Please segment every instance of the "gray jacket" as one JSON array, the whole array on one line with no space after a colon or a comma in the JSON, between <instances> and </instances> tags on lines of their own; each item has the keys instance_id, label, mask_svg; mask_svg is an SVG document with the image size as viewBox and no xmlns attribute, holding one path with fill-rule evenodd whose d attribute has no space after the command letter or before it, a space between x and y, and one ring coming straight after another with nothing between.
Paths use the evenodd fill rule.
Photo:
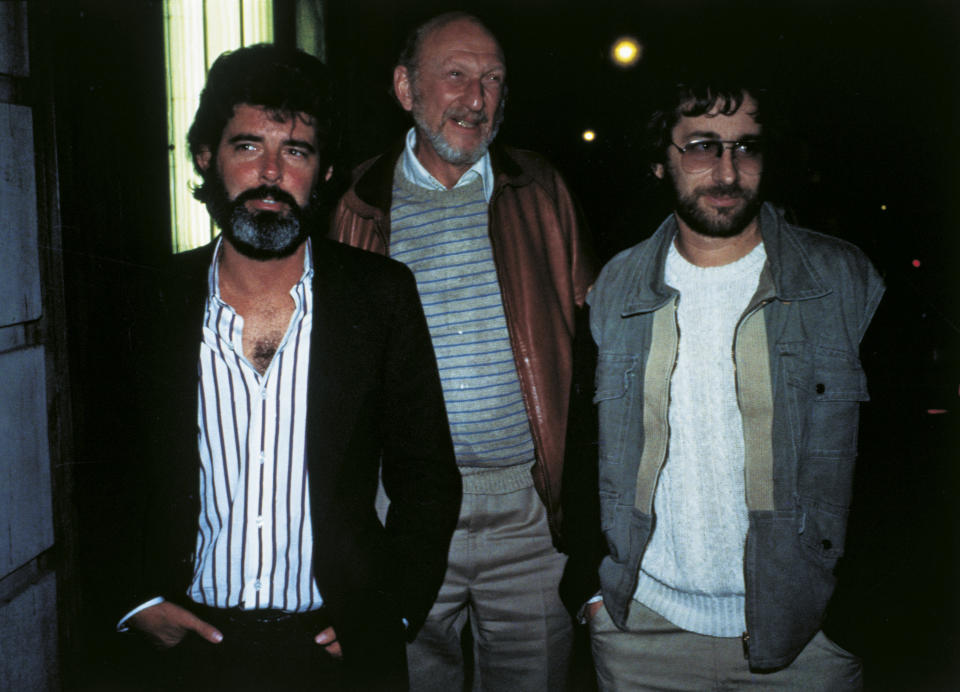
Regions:
<instances>
[{"instance_id":1,"label":"gray jacket","mask_svg":"<svg viewBox=\"0 0 960 692\"><path fill-rule=\"evenodd\" d=\"M736 328L733 351L738 401L743 419L745 450L745 489L749 523L744 558L747 630L743 639L752 669L773 669L788 665L818 630L835 583L833 569L843 551L857 443L859 403L869 398L858 354L859 344L884 291L881 278L861 251L844 241L790 225L771 204L763 205L759 224L767 256L757 291ZM599 414L601 526L610 550L599 568L604 602L614 622L623 628L636 585L639 565L654 524L653 501L658 475L667 455L669 390L678 344L676 313L679 294L663 282L667 251L677 230L673 215L649 239L615 257L604 269L590 296L591 328L599 352L595 400Z\"/></svg>"}]
</instances>

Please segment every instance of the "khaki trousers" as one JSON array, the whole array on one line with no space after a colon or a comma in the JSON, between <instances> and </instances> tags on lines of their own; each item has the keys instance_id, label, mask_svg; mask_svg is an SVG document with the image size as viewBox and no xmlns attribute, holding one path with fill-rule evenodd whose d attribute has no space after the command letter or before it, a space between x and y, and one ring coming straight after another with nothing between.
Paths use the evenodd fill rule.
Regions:
<instances>
[{"instance_id":1,"label":"khaki trousers","mask_svg":"<svg viewBox=\"0 0 960 692\"><path fill-rule=\"evenodd\" d=\"M862 690L862 667L860 659L845 651L829 640L822 632L818 632L789 667L770 673L752 673L744 656L740 638L711 637L682 630L638 602L632 601L625 632L616 628L605 608L601 608L589 623L591 643L599 688L603 692L626 690L680 690L689 691L757 689L762 690L788 690L801 692Z\"/></svg>"},{"instance_id":2,"label":"khaki trousers","mask_svg":"<svg viewBox=\"0 0 960 692\"><path fill-rule=\"evenodd\" d=\"M473 689L491 692L541 692L564 689L572 638L572 623L556 592L567 558L553 548L544 506L533 486L529 465L480 472L464 469L464 492L458 525L453 536L444 584L422 630L408 648L411 691L458 692L463 689L465 676L461 642L461 629L469 622L474 638L475 669Z\"/></svg>"}]
</instances>

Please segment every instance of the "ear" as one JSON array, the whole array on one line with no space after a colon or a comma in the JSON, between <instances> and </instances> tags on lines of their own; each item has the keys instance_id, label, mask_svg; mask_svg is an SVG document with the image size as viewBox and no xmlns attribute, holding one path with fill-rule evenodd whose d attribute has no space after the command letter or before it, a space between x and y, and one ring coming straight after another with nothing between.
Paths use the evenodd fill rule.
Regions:
<instances>
[{"instance_id":1,"label":"ear","mask_svg":"<svg viewBox=\"0 0 960 692\"><path fill-rule=\"evenodd\" d=\"M208 170L212 156L212 154L209 148L205 146L203 146L195 157L195 161L197 166L200 170L205 172Z\"/></svg>"},{"instance_id":2,"label":"ear","mask_svg":"<svg viewBox=\"0 0 960 692\"><path fill-rule=\"evenodd\" d=\"M664 177L664 165L661 163L658 163L651 165L651 170L654 176L662 180Z\"/></svg>"},{"instance_id":3,"label":"ear","mask_svg":"<svg viewBox=\"0 0 960 692\"><path fill-rule=\"evenodd\" d=\"M394 92L402 107L407 111L412 111L413 99L412 89L409 72L405 66L397 66L394 71L393 83L394 87Z\"/></svg>"},{"instance_id":4,"label":"ear","mask_svg":"<svg viewBox=\"0 0 960 692\"><path fill-rule=\"evenodd\" d=\"M324 176L324 181L327 182L331 179L333 172L333 165L329 166Z\"/></svg>"}]
</instances>

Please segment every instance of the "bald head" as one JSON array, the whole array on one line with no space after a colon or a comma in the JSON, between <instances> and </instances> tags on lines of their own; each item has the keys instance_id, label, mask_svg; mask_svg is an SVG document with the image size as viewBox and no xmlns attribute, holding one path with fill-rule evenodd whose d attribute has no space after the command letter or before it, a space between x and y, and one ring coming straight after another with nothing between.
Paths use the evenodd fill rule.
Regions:
<instances>
[{"instance_id":1,"label":"bald head","mask_svg":"<svg viewBox=\"0 0 960 692\"><path fill-rule=\"evenodd\" d=\"M462 11L453 11L438 15L418 26L407 35L397 63L398 66L403 66L414 80L416 79L424 45L434 35L454 23L466 23L474 27L496 45L502 63L503 53L496 38L486 25L476 16Z\"/></svg>"},{"instance_id":2,"label":"bald head","mask_svg":"<svg viewBox=\"0 0 960 692\"><path fill-rule=\"evenodd\" d=\"M394 91L400 105L412 114L417 132L416 155L423 166L445 186L452 187L469 168L484 156L501 123L505 98L506 69L501 48L489 30L473 16L461 12L438 16L412 33L400 64L394 69Z\"/></svg>"}]
</instances>

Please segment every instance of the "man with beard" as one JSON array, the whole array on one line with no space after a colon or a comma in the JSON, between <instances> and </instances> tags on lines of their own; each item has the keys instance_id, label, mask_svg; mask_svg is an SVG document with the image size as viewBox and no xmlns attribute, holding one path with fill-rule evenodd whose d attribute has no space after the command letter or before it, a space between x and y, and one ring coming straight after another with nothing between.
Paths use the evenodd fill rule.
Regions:
<instances>
[{"instance_id":1,"label":"man with beard","mask_svg":"<svg viewBox=\"0 0 960 692\"><path fill-rule=\"evenodd\" d=\"M560 175L535 153L492 145L503 116L507 75L503 53L495 37L477 18L458 12L435 17L410 34L394 73L394 93L402 107L413 114L414 126L392 151L361 165L335 216L334 238L405 262L415 273L437 357L465 496L442 589L422 631L408 649L413 690L460 690L466 675L460 635L469 622L474 641L474 690L562 690L572 636L570 620L556 592L566 558L554 546L560 539L560 488L570 394L574 324L593 276L575 206Z\"/></svg>"},{"instance_id":2,"label":"man with beard","mask_svg":"<svg viewBox=\"0 0 960 692\"><path fill-rule=\"evenodd\" d=\"M599 684L602 690L673 689L858 689L861 685L861 662L826 638L819 628L834 587L833 569L843 550L857 436L859 403L868 397L857 351L884 289L880 278L860 250L843 241L793 226L760 195L765 162L761 91L737 83L680 84L647 126L655 174L675 192L675 211L650 238L617 256L604 268L589 298L591 328L598 350L595 399L599 418L599 489L564 508L569 520L596 521L596 530L581 535L606 537L572 552L565 581L581 589L564 597L575 608L597 592L586 608Z\"/></svg>"},{"instance_id":3,"label":"man with beard","mask_svg":"<svg viewBox=\"0 0 960 692\"><path fill-rule=\"evenodd\" d=\"M131 557L133 582L125 595L127 607L141 603L120 622L165 650L155 682L159 689L268 690L406 689L405 639L418 631L440 587L461 493L435 360L413 277L402 264L324 239L336 133L331 89L324 64L302 52L262 44L224 54L213 64L188 140L202 184L196 191L224 234L208 246L176 257L160 273L159 294L149 313L150 332L137 350L146 378L146 420L139 457L145 462L143 555ZM378 475L393 504L384 526L375 511Z\"/></svg>"}]
</instances>

